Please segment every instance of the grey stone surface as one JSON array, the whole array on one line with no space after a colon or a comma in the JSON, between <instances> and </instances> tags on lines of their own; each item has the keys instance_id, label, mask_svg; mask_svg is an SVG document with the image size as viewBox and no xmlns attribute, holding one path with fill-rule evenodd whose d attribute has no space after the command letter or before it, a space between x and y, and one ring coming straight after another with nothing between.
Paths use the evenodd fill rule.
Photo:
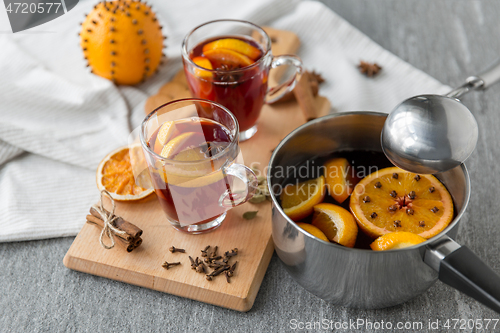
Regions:
<instances>
[{"instance_id":1,"label":"grey stone surface","mask_svg":"<svg viewBox=\"0 0 500 333\"><path fill-rule=\"evenodd\" d=\"M73 237L38 241L0 244L0 332L115 332L190 332L194 331L223 332L285 332L294 331L289 321L308 322L326 319L336 322L362 319L374 322L423 322L424 332L448 331L427 329L428 321L455 319L499 319L500 315L439 282L424 294L402 305L382 310L362 310L342 308L327 303L305 291L290 278L275 255L271 262L252 310L247 313L241 313L154 291L68 270L62 265L62 258L72 243ZM460 84L465 77L481 70L500 55L500 1L436 0L323 0L327 5L385 48L443 82L454 86ZM500 273L500 207L498 203L500 166L496 163L500 153L500 109L500 84L483 93L472 93L462 100L474 113L479 124L480 136L478 147L466 164L470 169L473 193L468 211L463 220L459 232L458 241L468 246L496 271ZM499 323L496 330L465 329L460 332L500 332ZM372 330L338 329L339 332L376 332ZM409 332L418 330L404 329L400 332ZM296 331L323 331L313 329Z\"/></svg>"}]
</instances>

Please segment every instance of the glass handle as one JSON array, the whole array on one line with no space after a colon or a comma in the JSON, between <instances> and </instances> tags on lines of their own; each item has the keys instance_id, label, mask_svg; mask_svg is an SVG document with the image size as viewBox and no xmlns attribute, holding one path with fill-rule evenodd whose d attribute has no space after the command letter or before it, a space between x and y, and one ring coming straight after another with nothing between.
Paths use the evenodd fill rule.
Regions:
<instances>
[{"instance_id":1,"label":"glass handle","mask_svg":"<svg viewBox=\"0 0 500 333\"><path fill-rule=\"evenodd\" d=\"M232 164L231 166L224 170L226 175L227 176L235 177L242 181L245 185L245 189L238 191L231 188L232 183L226 176L226 185L228 188L221 196L219 200L219 205L224 208L230 209L245 203L253 197L258 191L258 180L256 175L251 169L246 166L239 164Z\"/></svg>"},{"instance_id":2,"label":"glass handle","mask_svg":"<svg viewBox=\"0 0 500 333\"><path fill-rule=\"evenodd\" d=\"M266 103L273 103L279 100L286 94L292 91L295 86L297 81L297 77L303 72L302 62L300 58L296 56L292 55L282 55L274 57L271 65L271 69L273 69L283 65L287 65L295 67L295 73L287 80L283 83L271 88L269 88L266 97Z\"/></svg>"}]
</instances>

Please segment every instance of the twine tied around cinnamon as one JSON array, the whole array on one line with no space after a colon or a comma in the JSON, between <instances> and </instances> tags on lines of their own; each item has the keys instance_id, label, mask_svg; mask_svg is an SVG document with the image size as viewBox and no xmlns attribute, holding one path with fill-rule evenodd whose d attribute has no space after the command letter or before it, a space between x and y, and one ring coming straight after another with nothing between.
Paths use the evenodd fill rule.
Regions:
<instances>
[{"instance_id":1,"label":"twine tied around cinnamon","mask_svg":"<svg viewBox=\"0 0 500 333\"><path fill-rule=\"evenodd\" d=\"M93 206L100 216L104 223L104 226L100 234L99 242L102 247L106 249L111 249L115 246L115 242L113 234L122 235L122 236L126 234L126 232L118 229L112 223L119 217L114 214L115 210L115 201L107 190L102 190L100 200L100 207ZM109 213L104 209L103 198L104 193L109 197L112 204L112 209ZM106 245L103 240L104 238L105 234L111 241L111 245Z\"/></svg>"}]
</instances>

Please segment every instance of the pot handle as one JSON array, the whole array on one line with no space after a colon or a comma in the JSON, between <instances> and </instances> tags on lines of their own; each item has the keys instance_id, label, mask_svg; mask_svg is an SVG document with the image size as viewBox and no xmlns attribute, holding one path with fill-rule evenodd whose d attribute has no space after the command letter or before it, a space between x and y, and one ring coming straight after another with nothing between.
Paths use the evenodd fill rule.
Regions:
<instances>
[{"instance_id":1,"label":"pot handle","mask_svg":"<svg viewBox=\"0 0 500 333\"><path fill-rule=\"evenodd\" d=\"M487 265L476 255L468 248L457 243L448 236L444 236L437 241L427 246L424 256L424 262L439 273L439 280L473 298L500 314L500 276Z\"/></svg>"}]
</instances>

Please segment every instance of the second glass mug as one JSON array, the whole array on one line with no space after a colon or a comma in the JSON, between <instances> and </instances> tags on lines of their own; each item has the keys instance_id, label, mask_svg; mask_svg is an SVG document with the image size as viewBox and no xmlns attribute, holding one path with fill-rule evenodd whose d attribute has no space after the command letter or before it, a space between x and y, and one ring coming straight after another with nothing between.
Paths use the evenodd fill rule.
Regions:
<instances>
[{"instance_id":1,"label":"second glass mug","mask_svg":"<svg viewBox=\"0 0 500 333\"><path fill-rule=\"evenodd\" d=\"M192 30L185 38L182 45L182 57L186 76L191 92L195 97L215 101L229 109L236 117L240 126L240 141L245 141L254 135L257 131L256 123L264 103L271 103L279 99L294 88L297 78L303 72L301 59L292 55L285 55L273 56L271 50L271 39L261 27L247 21L231 20L218 20L205 23ZM234 59L229 56L234 55L241 59L241 54L231 50L224 52L217 52L217 44L223 49L228 46L227 40L232 40L246 48L258 49L260 53L252 64L250 58L245 58L250 65L242 67L227 68L226 62L234 64ZM275 87L268 89L268 78L270 69L283 65L289 65L295 67L295 72L289 79ZM194 62L194 58L202 59L209 56L202 52L207 44L216 45L215 50L211 49L211 59L222 63L224 68L218 68L209 62L209 66L216 69L207 69ZM226 40L222 43L216 44L210 43L222 39ZM247 47L240 42L248 43Z\"/></svg>"},{"instance_id":2,"label":"second glass mug","mask_svg":"<svg viewBox=\"0 0 500 333\"><path fill-rule=\"evenodd\" d=\"M178 230L193 234L208 232L220 226L228 210L244 203L253 197L258 190L258 182L255 173L247 167L238 163L241 157L238 141L239 130L237 121L232 113L224 107L211 101L193 98L173 101L163 105L152 112L144 119L140 131L140 141L153 186L161 206L172 226Z\"/></svg>"}]
</instances>

